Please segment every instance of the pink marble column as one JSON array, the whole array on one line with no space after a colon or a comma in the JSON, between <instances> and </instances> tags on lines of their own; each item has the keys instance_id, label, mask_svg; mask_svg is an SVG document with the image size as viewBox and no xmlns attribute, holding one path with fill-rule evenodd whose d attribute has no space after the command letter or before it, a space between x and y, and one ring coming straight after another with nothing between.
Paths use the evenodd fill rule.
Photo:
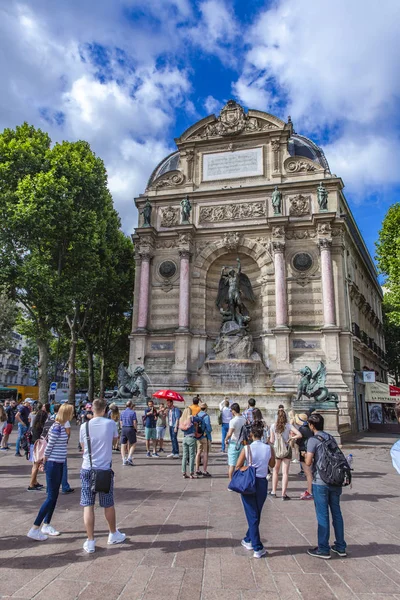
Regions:
<instances>
[{"instance_id":1,"label":"pink marble column","mask_svg":"<svg viewBox=\"0 0 400 600\"><path fill-rule=\"evenodd\" d=\"M274 254L275 276L275 293L276 315L276 327L287 327L287 292L286 285L285 262L285 258L284 254L285 246L284 242L272 242L272 249Z\"/></svg>"},{"instance_id":2,"label":"pink marble column","mask_svg":"<svg viewBox=\"0 0 400 600\"><path fill-rule=\"evenodd\" d=\"M151 254L147 252L139 253L142 259L140 273L139 298L138 319L138 329L146 329L148 319L149 297L150 271L150 266Z\"/></svg>"},{"instance_id":3,"label":"pink marble column","mask_svg":"<svg viewBox=\"0 0 400 600\"><path fill-rule=\"evenodd\" d=\"M180 257L180 282L179 305L179 322L178 320L179 329L183 329L187 330L189 327L189 310L190 288L190 282L189 263L190 255L189 251L183 250L179 251Z\"/></svg>"},{"instance_id":4,"label":"pink marble column","mask_svg":"<svg viewBox=\"0 0 400 600\"><path fill-rule=\"evenodd\" d=\"M332 264L331 251L331 240L327 238L323 238L318 241L321 255L321 275L323 299L324 323L324 327L329 327L336 326L336 315L335 304L334 285Z\"/></svg>"}]
</instances>

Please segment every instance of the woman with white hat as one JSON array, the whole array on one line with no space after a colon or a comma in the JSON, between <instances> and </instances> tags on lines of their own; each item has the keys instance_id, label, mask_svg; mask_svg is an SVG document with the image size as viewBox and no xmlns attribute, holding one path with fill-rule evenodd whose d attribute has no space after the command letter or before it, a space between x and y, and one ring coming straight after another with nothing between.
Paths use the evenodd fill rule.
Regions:
<instances>
[{"instance_id":1,"label":"woman with white hat","mask_svg":"<svg viewBox=\"0 0 400 600\"><path fill-rule=\"evenodd\" d=\"M312 482L313 478L312 473L312 468L305 464L305 457L307 450L307 440L314 435L308 425L308 416L306 413L302 413L295 416L295 422L302 437L296 441L299 448L300 460L301 465L306 477L307 483L307 490L300 495L300 500L313 500L312 489Z\"/></svg>"}]
</instances>

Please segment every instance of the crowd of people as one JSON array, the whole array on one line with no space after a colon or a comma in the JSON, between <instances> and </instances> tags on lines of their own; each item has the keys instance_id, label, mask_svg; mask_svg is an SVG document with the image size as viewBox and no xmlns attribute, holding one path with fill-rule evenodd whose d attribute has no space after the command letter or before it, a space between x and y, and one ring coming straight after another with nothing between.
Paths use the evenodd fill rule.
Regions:
<instances>
[{"instance_id":1,"label":"crowd of people","mask_svg":"<svg viewBox=\"0 0 400 600\"><path fill-rule=\"evenodd\" d=\"M16 456L22 456L21 448L32 463L28 491L43 491L45 486L37 480L44 471L46 482L46 497L27 535L33 540L44 541L50 536L61 535L51 523L60 490L65 494L75 492L68 484L67 452L74 415L80 425L79 447L84 457L80 473L81 485L81 505L84 510L84 521L87 533L84 549L87 553L95 552L94 529L94 506L97 495L109 526L108 544L116 544L125 541L125 535L117 530L114 503L114 475L112 469L112 451L121 452L122 466L133 466L138 433L138 419L134 404L130 399L121 412L116 404L107 405L105 400L97 399L92 403L84 405L76 416L73 405L65 404L52 408L47 404L18 403L6 400L0 410L1 451L10 450L9 440L14 424L17 423ZM292 463L300 463L300 474L306 478L307 488L300 496L301 500L314 500L318 524L318 546L307 552L313 556L329 560L332 551L346 557L343 520L340 508L340 497L343 483L333 485L324 475L327 452L342 454L333 437L324 432L324 420L320 414L287 414L283 406L279 406L274 421L270 424L266 423L253 398L249 399L247 408L242 412L238 403L225 398L220 405L219 423L222 431L220 452L227 455L228 481L239 471L252 467L255 474L255 487L251 494L241 493L248 529L241 543L244 548L252 550L256 559L267 554L260 538L259 525L270 481L272 485L269 494L272 499L277 497L281 472L281 497L283 501L291 500L288 494L289 471ZM190 405L181 410L170 400L157 406L149 399L142 418L147 458L159 458L165 451L165 435L168 430L172 448L168 458L180 459L183 479L211 478L208 468L213 429L207 406L197 395ZM333 545L329 546L329 510L331 514L336 539ZM230 483L227 490L233 491Z\"/></svg>"}]
</instances>

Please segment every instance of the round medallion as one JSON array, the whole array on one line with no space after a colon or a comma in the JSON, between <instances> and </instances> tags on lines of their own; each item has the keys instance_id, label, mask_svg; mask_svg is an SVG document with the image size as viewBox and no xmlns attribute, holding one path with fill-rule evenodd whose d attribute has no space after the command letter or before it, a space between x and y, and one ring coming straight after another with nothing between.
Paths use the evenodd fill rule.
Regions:
<instances>
[{"instance_id":1,"label":"round medallion","mask_svg":"<svg viewBox=\"0 0 400 600\"><path fill-rule=\"evenodd\" d=\"M313 261L311 255L305 252L300 252L302 253L297 253L293 258L293 265L295 269L301 272L304 272L310 269L313 263Z\"/></svg>"},{"instance_id":2,"label":"round medallion","mask_svg":"<svg viewBox=\"0 0 400 600\"><path fill-rule=\"evenodd\" d=\"M167 260L161 263L159 267L159 272L162 277L166 278L170 278L174 276L176 272L177 268L175 263L173 261Z\"/></svg>"}]
</instances>

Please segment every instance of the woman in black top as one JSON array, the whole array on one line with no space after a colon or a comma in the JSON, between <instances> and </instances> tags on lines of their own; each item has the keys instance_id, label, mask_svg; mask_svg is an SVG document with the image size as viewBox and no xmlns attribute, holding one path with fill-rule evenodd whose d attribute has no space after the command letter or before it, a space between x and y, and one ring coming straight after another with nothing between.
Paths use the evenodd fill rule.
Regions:
<instances>
[{"instance_id":1,"label":"woman in black top","mask_svg":"<svg viewBox=\"0 0 400 600\"><path fill-rule=\"evenodd\" d=\"M308 418L307 414L303 413L295 416L295 421L299 431L302 435L302 438L298 439L297 443L299 447L300 461L303 470L306 476L307 484L307 490L300 495L300 499L305 500L313 500L312 489L312 472L311 467L308 467L305 463L305 456L307 449L307 443L309 438L314 436L310 428L309 428L307 420Z\"/></svg>"},{"instance_id":2,"label":"woman in black top","mask_svg":"<svg viewBox=\"0 0 400 600\"><path fill-rule=\"evenodd\" d=\"M37 414L34 421L33 425L31 429L31 458L30 458L33 463L32 466L30 483L28 487L28 491L40 491L44 486L38 483L37 478L40 463L33 462L33 451L33 447L35 443L41 436L48 416L46 412L40 409Z\"/></svg>"}]
</instances>

